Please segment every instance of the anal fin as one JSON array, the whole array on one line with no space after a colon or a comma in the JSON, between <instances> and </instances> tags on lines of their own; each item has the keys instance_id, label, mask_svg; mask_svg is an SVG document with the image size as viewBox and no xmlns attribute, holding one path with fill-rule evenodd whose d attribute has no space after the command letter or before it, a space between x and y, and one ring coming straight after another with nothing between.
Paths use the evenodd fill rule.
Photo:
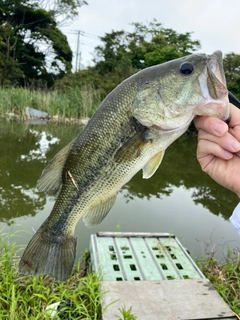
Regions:
<instances>
[{"instance_id":1,"label":"anal fin","mask_svg":"<svg viewBox=\"0 0 240 320\"><path fill-rule=\"evenodd\" d=\"M150 178L156 171L160 165L164 155L165 151L161 151L152 157L148 163L144 166L142 170L143 170L143 178L146 179Z\"/></svg>"}]
</instances>

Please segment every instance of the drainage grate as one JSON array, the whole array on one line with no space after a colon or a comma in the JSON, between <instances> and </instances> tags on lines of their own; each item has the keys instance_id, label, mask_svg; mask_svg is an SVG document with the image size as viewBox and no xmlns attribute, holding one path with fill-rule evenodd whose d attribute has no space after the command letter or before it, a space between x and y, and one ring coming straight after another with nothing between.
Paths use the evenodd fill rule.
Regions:
<instances>
[{"instance_id":1,"label":"drainage grate","mask_svg":"<svg viewBox=\"0 0 240 320\"><path fill-rule=\"evenodd\" d=\"M146 280L163 280L186 279L194 279L205 278L200 270L175 236L167 233L132 233L110 232L101 232L91 236L90 248L91 256L92 270L99 272L105 281L126 281L133 280L137 281Z\"/></svg>"}]
</instances>

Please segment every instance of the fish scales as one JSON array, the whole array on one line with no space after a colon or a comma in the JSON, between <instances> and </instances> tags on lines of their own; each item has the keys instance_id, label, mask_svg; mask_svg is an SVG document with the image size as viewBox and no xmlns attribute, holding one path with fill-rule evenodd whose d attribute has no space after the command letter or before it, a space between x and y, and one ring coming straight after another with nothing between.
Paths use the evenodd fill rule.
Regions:
<instances>
[{"instance_id":1,"label":"fish scales","mask_svg":"<svg viewBox=\"0 0 240 320\"><path fill-rule=\"evenodd\" d=\"M137 127L137 123L134 127L133 122L138 122L133 119L128 111L133 99L123 99L124 92L124 88L119 88L121 89L119 93L112 102L117 109L113 113L112 106L107 100L104 105L104 112L100 113L95 122L93 128L91 123L84 129L79 138L77 138L71 153L68 158L63 169L64 175L64 183L59 197L56 202L48 222L49 227L56 225L55 213L58 216L64 206L68 212L71 212L73 207L76 206L76 208L71 216L74 221L79 219L79 214L83 215L87 210L89 205L94 206L94 202L99 201L96 197L96 190L106 190L109 188L105 184L106 176L111 179L112 174L112 170L114 166L114 155L121 145L132 136L136 133ZM65 172L71 172L71 175L76 182L77 188L72 182L71 177ZM110 125L104 126L102 125L105 120ZM125 107L126 112L120 109L121 105ZM67 229L69 227L63 223L62 227ZM106 144L101 142L108 137ZM66 197L65 194L70 195L72 197ZM133 91L133 98L136 91ZM109 132L112 134L108 138ZM81 166L76 165L80 162ZM86 198L85 194L89 195ZM105 194L101 196L106 197Z\"/></svg>"},{"instance_id":2,"label":"fish scales","mask_svg":"<svg viewBox=\"0 0 240 320\"><path fill-rule=\"evenodd\" d=\"M225 120L229 115L228 95L223 71L221 53L217 52L210 56L195 54L160 65L145 69L126 80L113 90L103 101L87 125L77 137L58 153L44 170L37 184L39 190L54 194L58 193L57 199L51 213L30 241L24 252L19 265L19 272L33 275L40 274L47 274L59 280L64 281L69 278L73 267L76 251L76 239L74 235L74 229L81 216L87 226L93 226L99 224L105 217L113 205L120 188L132 178L142 168L144 178L150 178L157 169L161 162L166 148L182 134L186 131L193 117L198 114L213 115ZM180 70L184 64L184 73Z\"/></svg>"}]
</instances>

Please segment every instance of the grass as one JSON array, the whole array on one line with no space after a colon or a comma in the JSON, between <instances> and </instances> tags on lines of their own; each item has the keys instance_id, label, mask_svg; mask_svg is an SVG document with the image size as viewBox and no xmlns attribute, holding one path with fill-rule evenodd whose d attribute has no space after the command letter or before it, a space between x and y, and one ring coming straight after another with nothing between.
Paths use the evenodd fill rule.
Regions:
<instances>
[{"instance_id":1,"label":"grass","mask_svg":"<svg viewBox=\"0 0 240 320\"><path fill-rule=\"evenodd\" d=\"M127 310L125 306L120 309L118 309L119 313L121 314L121 316L115 315L115 318L118 320L137 320L137 318L132 312L132 307L131 307L128 309Z\"/></svg>"},{"instance_id":2,"label":"grass","mask_svg":"<svg viewBox=\"0 0 240 320\"><path fill-rule=\"evenodd\" d=\"M99 320L102 318L101 311L101 303L100 280L96 274L87 274L89 254L84 256L80 265L79 261L74 269L72 276L68 281L64 283L55 281L47 276L41 276L31 277L20 275L17 270L18 259L17 255L18 249L10 240L11 235L3 234L0 238L0 319L19 320L62 319L72 319ZM236 250L229 253L225 264L220 265L213 256L209 257L202 256L197 262L199 267L225 301L236 315L240 316L240 252ZM133 320L137 319L130 309L123 308L118 310L118 314L114 317L120 320ZM58 316L50 316L49 311L45 308L51 304L63 301L61 310L58 312Z\"/></svg>"},{"instance_id":3,"label":"grass","mask_svg":"<svg viewBox=\"0 0 240 320\"><path fill-rule=\"evenodd\" d=\"M208 257L202 256L197 262L199 267L206 277L207 277L223 299L229 306L235 314L239 316L240 320L240 253L239 249L234 251L229 251L227 256L226 263L220 265L217 260L212 256Z\"/></svg>"},{"instance_id":4,"label":"grass","mask_svg":"<svg viewBox=\"0 0 240 320\"><path fill-rule=\"evenodd\" d=\"M100 281L95 274L90 274L81 278L79 275L81 271L80 264L76 265L71 278L65 283L55 281L46 276L29 277L18 274L17 267L16 246L5 239L0 238L0 319L17 320L21 320L60 319L57 317L50 318L49 311L46 311L46 307L53 303L58 302L63 300L67 301L66 305L61 311L64 315L66 319L88 319L101 320L101 308L100 304L101 296L99 287Z\"/></svg>"},{"instance_id":5,"label":"grass","mask_svg":"<svg viewBox=\"0 0 240 320\"><path fill-rule=\"evenodd\" d=\"M14 114L17 119L24 119L24 111L26 107L34 108L35 109L46 112L51 116L55 116L60 121L66 118L78 118L76 119L91 117L94 112L100 103L100 95L97 90L96 90L90 86L85 85L80 88L69 89L67 92L61 92L56 90L52 91L41 90L37 91L21 88L0 88L0 116L4 118Z\"/></svg>"}]
</instances>

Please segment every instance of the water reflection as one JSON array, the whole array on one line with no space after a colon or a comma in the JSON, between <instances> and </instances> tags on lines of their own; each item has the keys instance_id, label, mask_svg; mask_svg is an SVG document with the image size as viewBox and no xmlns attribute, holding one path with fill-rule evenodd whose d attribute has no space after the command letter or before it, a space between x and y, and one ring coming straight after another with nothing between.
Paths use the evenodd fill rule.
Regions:
<instances>
[{"instance_id":1,"label":"water reflection","mask_svg":"<svg viewBox=\"0 0 240 320\"><path fill-rule=\"evenodd\" d=\"M77 227L76 234L79 238L79 247L82 252L88 246L90 234L100 230L114 231L119 222L123 231L172 232L190 242L190 249L195 236L208 238L216 227L218 230L217 237L224 233L226 239L238 239L227 220L238 201L235 195L217 184L205 174L201 170L195 156L196 143L197 139L196 135L189 134L182 137L169 147L165 155L161 166L152 178L143 181L141 171L127 184L123 188L117 199L116 204L101 225L92 229L86 228L81 221ZM78 134L81 129L79 126L57 125L34 126L28 124L2 121L0 125L0 140L1 144L0 161L0 221L2 225L9 224L14 220L32 228L37 229L50 213L54 199L36 190L36 182L47 163L53 158L55 154ZM32 236L28 235L22 243L27 243Z\"/></svg>"},{"instance_id":2,"label":"water reflection","mask_svg":"<svg viewBox=\"0 0 240 320\"><path fill-rule=\"evenodd\" d=\"M61 145L59 136L62 132L62 128L55 126L39 126L35 127L22 123L10 122L1 121L0 138L1 147L0 160L0 221L10 223L13 218L29 215L34 216L40 210L42 210L46 202L46 197L44 193L39 193L36 188L36 182L47 163L63 145L68 143L71 138L80 131L79 127L72 128L68 127L64 130L64 134L61 138Z\"/></svg>"},{"instance_id":3,"label":"water reflection","mask_svg":"<svg viewBox=\"0 0 240 320\"><path fill-rule=\"evenodd\" d=\"M191 196L195 204L201 204L214 214L218 215L220 214L227 219L230 215L237 202L237 197L231 192L220 186L216 183L207 175L203 173L196 159L195 153L197 141L197 136L194 134L186 134L171 145L166 152L162 163L156 174L150 179L146 180L142 180L142 175L140 171L124 188L129 192L126 196L126 200L132 199L135 197L150 199L153 195L160 199L164 196L170 196L176 186L178 188L182 186L187 190L191 190Z\"/></svg>"},{"instance_id":4,"label":"water reflection","mask_svg":"<svg viewBox=\"0 0 240 320\"><path fill-rule=\"evenodd\" d=\"M54 137L50 134L44 131L45 132L40 132L36 130L34 130L30 128L28 132L35 136L36 136L37 140L38 140L36 144L35 142L36 147L35 149L31 149L28 154L24 155L23 153L20 157L20 158L23 162L24 160L29 162L34 160L36 159L42 161L47 159L46 154L48 150L49 150L51 145L58 144L60 140L59 138Z\"/></svg>"}]
</instances>

